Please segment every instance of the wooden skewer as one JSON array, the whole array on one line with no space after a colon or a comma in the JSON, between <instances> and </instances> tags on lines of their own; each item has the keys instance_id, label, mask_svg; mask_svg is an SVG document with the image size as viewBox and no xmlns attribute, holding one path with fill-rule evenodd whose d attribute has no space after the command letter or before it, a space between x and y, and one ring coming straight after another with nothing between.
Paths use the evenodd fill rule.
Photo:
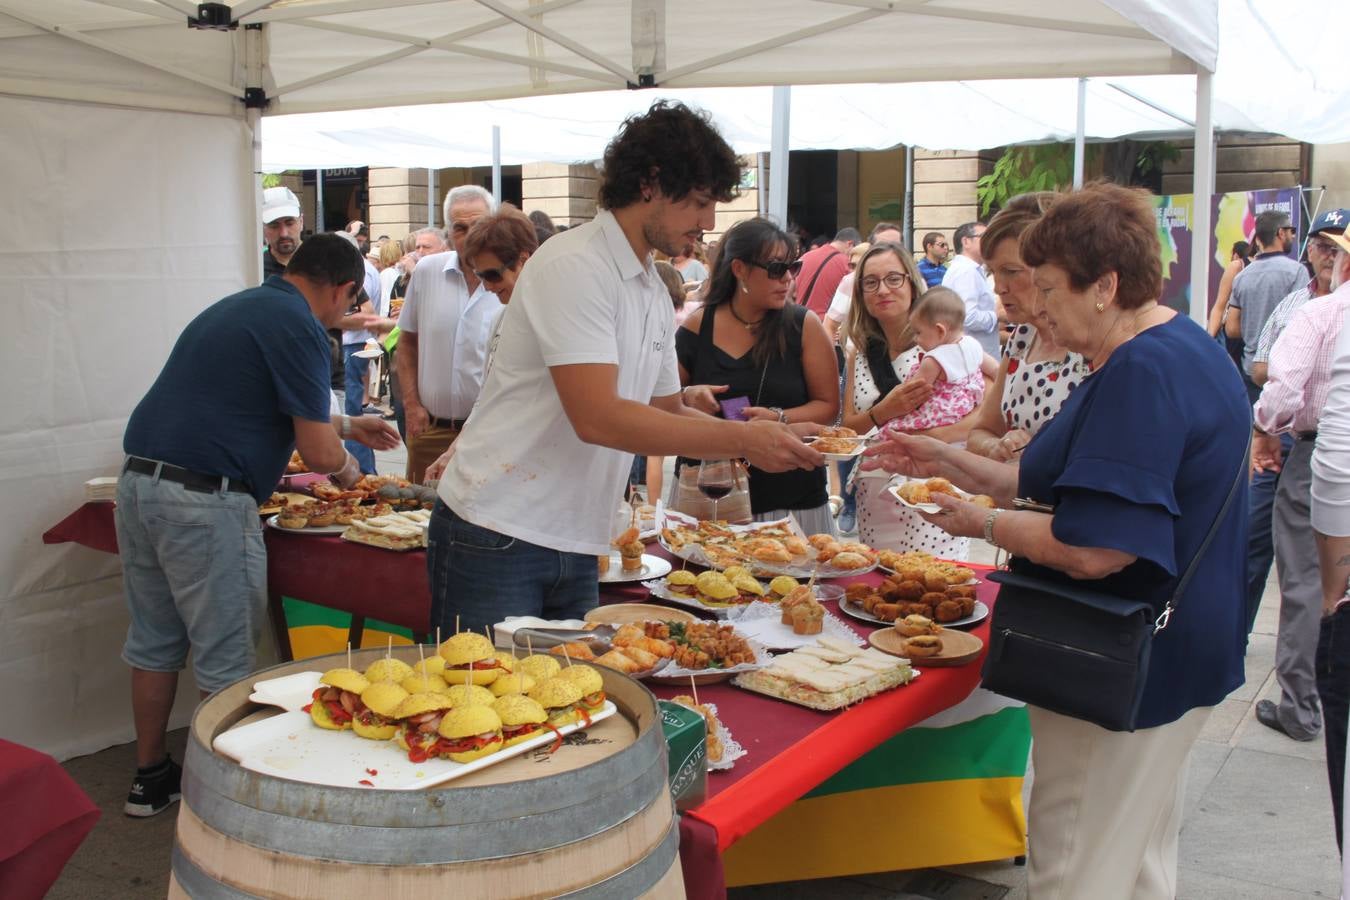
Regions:
<instances>
[{"instance_id":1,"label":"wooden skewer","mask_svg":"<svg viewBox=\"0 0 1350 900\"><path fill-rule=\"evenodd\" d=\"M441 629L439 624L436 629L435 635L436 645L438 649L441 642Z\"/></svg>"},{"instance_id":2,"label":"wooden skewer","mask_svg":"<svg viewBox=\"0 0 1350 900\"><path fill-rule=\"evenodd\" d=\"M526 637L527 643L527 649L528 655L533 655L532 644L528 632Z\"/></svg>"},{"instance_id":3,"label":"wooden skewer","mask_svg":"<svg viewBox=\"0 0 1350 900\"><path fill-rule=\"evenodd\" d=\"M492 633L491 626L485 624L484 628L484 632L485 636L489 642L495 648L495 641Z\"/></svg>"},{"instance_id":4,"label":"wooden skewer","mask_svg":"<svg viewBox=\"0 0 1350 900\"><path fill-rule=\"evenodd\" d=\"M346 644L347 656L347 668L351 669L351 645L350 641Z\"/></svg>"},{"instance_id":5,"label":"wooden skewer","mask_svg":"<svg viewBox=\"0 0 1350 900\"><path fill-rule=\"evenodd\" d=\"M461 615L457 614L455 620L455 634L460 633L460 616Z\"/></svg>"},{"instance_id":6,"label":"wooden skewer","mask_svg":"<svg viewBox=\"0 0 1350 900\"><path fill-rule=\"evenodd\" d=\"M572 661L568 652L565 644L560 645L567 664L568 668L572 667Z\"/></svg>"},{"instance_id":7,"label":"wooden skewer","mask_svg":"<svg viewBox=\"0 0 1350 900\"><path fill-rule=\"evenodd\" d=\"M392 635L389 635L387 639L387 644L386 659L391 658L392 654Z\"/></svg>"},{"instance_id":8,"label":"wooden skewer","mask_svg":"<svg viewBox=\"0 0 1350 900\"><path fill-rule=\"evenodd\" d=\"M695 677L691 674L690 677L692 695L696 706L700 705L698 697L697 688Z\"/></svg>"}]
</instances>

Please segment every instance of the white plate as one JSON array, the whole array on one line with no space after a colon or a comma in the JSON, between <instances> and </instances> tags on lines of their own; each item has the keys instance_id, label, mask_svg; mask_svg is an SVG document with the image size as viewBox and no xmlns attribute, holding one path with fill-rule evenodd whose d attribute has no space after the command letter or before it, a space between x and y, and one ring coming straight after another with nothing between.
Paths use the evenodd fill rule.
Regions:
<instances>
[{"instance_id":1,"label":"white plate","mask_svg":"<svg viewBox=\"0 0 1350 900\"><path fill-rule=\"evenodd\" d=\"M283 532L293 534L301 534L315 536L326 536L341 535L348 526L339 524L317 527L307 527L298 529L288 528L278 525L279 513L266 519L267 526Z\"/></svg>"},{"instance_id":2,"label":"white plate","mask_svg":"<svg viewBox=\"0 0 1350 900\"><path fill-rule=\"evenodd\" d=\"M254 691L249 698L251 702L279 707L287 711L299 711L311 701L314 690L318 688L321 682L322 673L315 671L307 671L254 683Z\"/></svg>"},{"instance_id":3,"label":"white plate","mask_svg":"<svg viewBox=\"0 0 1350 900\"><path fill-rule=\"evenodd\" d=\"M414 764L394 741L369 741L349 731L335 731L318 728L306 712L290 711L224 732L213 741L213 749L239 762L244 768L295 781L352 788L369 787L391 790L413 790L439 785L556 741L555 733L546 729L542 735L465 764L437 758ZM618 708L608 700L599 712L591 716L593 724L615 714ZM582 728L578 723L558 729L564 736Z\"/></svg>"},{"instance_id":4,"label":"white plate","mask_svg":"<svg viewBox=\"0 0 1350 900\"><path fill-rule=\"evenodd\" d=\"M365 350L355 351L352 355L358 358L367 359L375 359L380 357L383 355L382 351L378 349L374 350Z\"/></svg>"},{"instance_id":5,"label":"white plate","mask_svg":"<svg viewBox=\"0 0 1350 900\"><path fill-rule=\"evenodd\" d=\"M888 627L894 624L865 611L862 606L844 598L839 601L839 607L842 612L857 620L880 626ZM977 624L989 615L989 608L980 601L975 600L973 614L948 623L939 623L945 628L962 627Z\"/></svg>"},{"instance_id":6,"label":"white plate","mask_svg":"<svg viewBox=\"0 0 1350 900\"><path fill-rule=\"evenodd\" d=\"M608 572L601 574L598 579L601 584L628 583L663 577L671 571L672 567L670 561L645 553L641 557L642 565L640 569L632 571L622 571L621 556L616 552L612 552L610 556L610 564Z\"/></svg>"},{"instance_id":7,"label":"white plate","mask_svg":"<svg viewBox=\"0 0 1350 900\"><path fill-rule=\"evenodd\" d=\"M822 452L822 456L827 460L838 462L844 462L856 459L862 455L866 448L866 439L861 437L856 439L858 443L854 451L847 453ZM804 439L804 442L808 444L814 444L819 438L812 436Z\"/></svg>"},{"instance_id":8,"label":"white plate","mask_svg":"<svg viewBox=\"0 0 1350 900\"><path fill-rule=\"evenodd\" d=\"M942 511L941 507L934 503L911 503L899 495L899 488L904 481L887 487L887 492L891 494L897 502L906 507L927 513L934 514ZM964 500L968 500L974 496L958 489L954 489L956 498Z\"/></svg>"},{"instance_id":9,"label":"white plate","mask_svg":"<svg viewBox=\"0 0 1350 900\"><path fill-rule=\"evenodd\" d=\"M797 635L792 627L781 623L781 610L778 604L764 603L752 603L743 608L731 619L738 632L774 650L790 650L814 644L823 634L863 647L866 641L842 620L826 610L821 634L811 635Z\"/></svg>"}]
</instances>

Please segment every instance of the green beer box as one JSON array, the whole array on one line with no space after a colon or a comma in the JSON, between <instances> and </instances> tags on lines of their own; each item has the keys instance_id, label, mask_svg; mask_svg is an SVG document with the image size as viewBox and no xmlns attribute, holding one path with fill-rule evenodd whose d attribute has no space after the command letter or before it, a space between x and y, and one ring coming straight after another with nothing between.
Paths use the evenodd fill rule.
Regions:
<instances>
[{"instance_id":1,"label":"green beer box","mask_svg":"<svg viewBox=\"0 0 1350 900\"><path fill-rule=\"evenodd\" d=\"M677 809L682 812L700 805L705 800L707 791L706 730L704 719L693 709L665 700L658 700L664 735L668 751L668 775L671 792Z\"/></svg>"}]
</instances>

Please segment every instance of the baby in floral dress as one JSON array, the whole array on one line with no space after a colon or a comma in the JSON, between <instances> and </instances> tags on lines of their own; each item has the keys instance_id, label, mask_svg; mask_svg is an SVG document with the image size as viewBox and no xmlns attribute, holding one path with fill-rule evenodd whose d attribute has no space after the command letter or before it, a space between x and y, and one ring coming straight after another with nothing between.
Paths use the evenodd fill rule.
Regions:
<instances>
[{"instance_id":1,"label":"baby in floral dress","mask_svg":"<svg viewBox=\"0 0 1350 900\"><path fill-rule=\"evenodd\" d=\"M956 423L974 411L983 399L986 378L992 379L997 373L997 363L985 353L977 340L964 334L965 305L960 296L948 288L934 287L925 292L910 313L909 327L923 353L905 381L920 376L932 386L932 395L923 405L888 424L891 429L907 432L919 432Z\"/></svg>"}]
</instances>

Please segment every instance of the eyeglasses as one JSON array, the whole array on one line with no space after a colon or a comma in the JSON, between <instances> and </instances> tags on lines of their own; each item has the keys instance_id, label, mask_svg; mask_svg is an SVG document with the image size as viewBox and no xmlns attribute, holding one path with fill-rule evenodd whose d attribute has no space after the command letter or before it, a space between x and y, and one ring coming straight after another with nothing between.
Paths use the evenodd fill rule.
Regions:
<instances>
[{"instance_id":1,"label":"eyeglasses","mask_svg":"<svg viewBox=\"0 0 1350 900\"><path fill-rule=\"evenodd\" d=\"M865 294L872 294L878 292L883 282L890 290L898 290L906 284L909 277L907 273L901 272L891 272L881 278L874 276L867 276L861 280L862 289Z\"/></svg>"},{"instance_id":2,"label":"eyeglasses","mask_svg":"<svg viewBox=\"0 0 1350 900\"><path fill-rule=\"evenodd\" d=\"M1308 242L1308 250L1316 250L1322 253L1334 253L1338 248L1333 242L1322 239L1313 239Z\"/></svg>"},{"instance_id":3,"label":"eyeglasses","mask_svg":"<svg viewBox=\"0 0 1350 900\"><path fill-rule=\"evenodd\" d=\"M484 270L473 270L475 275L480 281L494 283L501 281L504 277L504 270L500 268L493 268Z\"/></svg>"},{"instance_id":4,"label":"eyeglasses","mask_svg":"<svg viewBox=\"0 0 1350 900\"><path fill-rule=\"evenodd\" d=\"M773 260L765 262L750 260L748 264L764 269L770 279L781 280L787 273L795 277L800 272L802 265L801 260L795 260L790 262L781 260Z\"/></svg>"}]
</instances>

